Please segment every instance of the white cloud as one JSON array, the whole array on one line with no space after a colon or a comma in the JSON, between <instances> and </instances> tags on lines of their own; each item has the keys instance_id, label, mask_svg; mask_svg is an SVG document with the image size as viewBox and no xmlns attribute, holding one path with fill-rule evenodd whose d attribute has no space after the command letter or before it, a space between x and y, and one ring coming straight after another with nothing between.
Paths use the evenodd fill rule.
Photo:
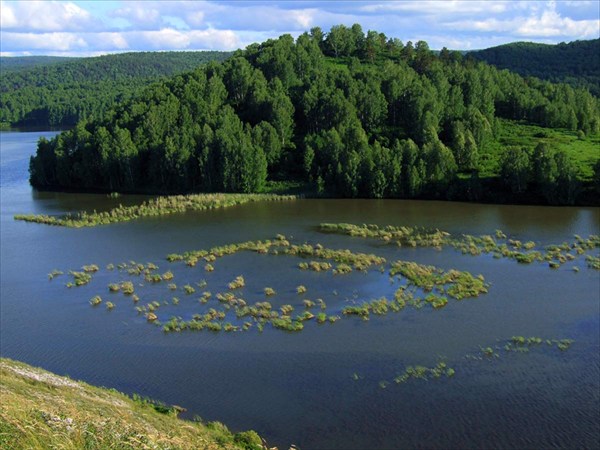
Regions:
<instances>
[{"instance_id":1,"label":"white cloud","mask_svg":"<svg viewBox=\"0 0 600 450\"><path fill-rule=\"evenodd\" d=\"M481 48L524 39L548 43L598 37L600 24L597 0L577 2L486 0L375 1L329 2L307 1L140 1L113 2L33 1L1 1L1 52L12 53L56 54L72 52L78 54L106 53L120 51L213 49L218 50L231 50L288 33L295 37L314 26L319 26L326 32L332 25L360 23L364 30L376 30L405 41L427 40L433 49L444 47L459 49Z\"/></svg>"},{"instance_id":2,"label":"white cloud","mask_svg":"<svg viewBox=\"0 0 600 450\"><path fill-rule=\"evenodd\" d=\"M87 49L88 45L86 41L76 33L55 32L47 33L23 33L3 32L1 41L2 51L19 51L26 52L50 50L53 51L77 51Z\"/></svg>"},{"instance_id":3,"label":"white cloud","mask_svg":"<svg viewBox=\"0 0 600 450\"><path fill-rule=\"evenodd\" d=\"M567 17L563 18L553 8L543 12L540 17L531 17L524 21L516 30L516 34L522 36L540 36L544 37L571 36L575 35L587 38L595 38L599 37L600 29L600 20L580 20L576 21Z\"/></svg>"},{"instance_id":4,"label":"white cloud","mask_svg":"<svg viewBox=\"0 0 600 450\"><path fill-rule=\"evenodd\" d=\"M204 24L204 21L205 15L203 11L193 11L185 15L184 20L189 26L194 27L198 27Z\"/></svg>"},{"instance_id":5,"label":"white cloud","mask_svg":"<svg viewBox=\"0 0 600 450\"><path fill-rule=\"evenodd\" d=\"M80 31L92 29L99 25L89 12L71 2L47 1L23 1L25 2L2 1L0 6L2 19L1 20L2 30L22 30L27 32L36 31Z\"/></svg>"},{"instance_id":6,"label":"white cloud","mask_svg":"<svg viewBox=\"0 0 600 450\"><path fill-rule=\"evenodd\" d=\"M455 0L425 0L412 2L402 1L391 1L368 4L359 9L365 12L399 12L403 13L407 12L437 16L451 14L494 13L500 13L506 11L511 1L487 1L481 0L477 1Z\"/></svg>"},{"instance_id":7,"label":"white cloud","mask_svg":"<svg viewBox=\"0 0 600 450\"><path fill-rule=\"evenodd\" d=\"M449 22L445 26L450 29L465 31L474 31L482 33L502 33L519 38L539 38L562 37L580 39L600 37L600 20L595 19L581 20L574 20L568 17L561 16L556 10L556 3L551 1L543 4L525 5L529 10L529 16L515 16L505 19L498 19L494 18L479 20ZM521 9L524 5L518 5Z\"/></svg>"},{"instance_id":8,"label":"white cloud","mask_svg":"<svg viewBox=\"0 0 600 450\"><path fill-rule=\"evenodd\" d=\"M142 3L136 2L130 2L127 7L117 9L110 14L111 17L120 18L124 19L136 28L139 29L151 29L161 25L162 23L161 14L160 10L146 6L146 8Z\"/></svg>"}]
</instances>

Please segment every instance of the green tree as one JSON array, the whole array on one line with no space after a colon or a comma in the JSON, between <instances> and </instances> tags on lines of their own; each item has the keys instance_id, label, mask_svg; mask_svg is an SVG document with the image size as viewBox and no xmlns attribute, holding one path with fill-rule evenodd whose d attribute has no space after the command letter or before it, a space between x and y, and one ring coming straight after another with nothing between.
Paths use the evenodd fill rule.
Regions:
<instances>
[{"instance_id":1,"label":"green tree","mask_svg":"<svg viewBox=\"0 0 600 450\"><path fill-rule=\"evenodd\" d=\"M510 188L513 193L520 193L525 192L528 183L531 177L531 172L530 157L526 149L522 147L513 147L507 149L500 161L500 176L504 183Z\"/></svg>"}]
</instances>

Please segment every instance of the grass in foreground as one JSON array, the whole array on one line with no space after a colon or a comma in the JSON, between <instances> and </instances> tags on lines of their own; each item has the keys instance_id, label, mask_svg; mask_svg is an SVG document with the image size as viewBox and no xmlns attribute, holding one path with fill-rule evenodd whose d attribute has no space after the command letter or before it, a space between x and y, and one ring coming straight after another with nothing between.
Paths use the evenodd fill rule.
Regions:
<instances>
[{"instance_id":1,"label":"grass in foreground","mask_svg":"<svg viewBox=\"0 0 600 450\"><path fill-rule=\"evenodd\" d=\"M132 399L116 391L91 386L18 362L2 358L0 362L0 448L8 450L17 449L149 449L267 449L262 440L255 432L250 431L234 434L219 422L204 423L181 420L176 415L182 408L163 405L136 397Z\"/></svg>"},{"instance_id":2,"label":"grass in foreground","mask_svg":"<svg viewBox=\"0 0 600 450\"><path fill-rule=\"evenodd\" d=\"M120 206L104 212L80 212L74 215L55 216L41 215L15 215L13 219L50 225L78 228L83 227L90 227L132 220L143 217L167 215L180 212L205 210L230 207L250 202L263 201L279 201L296 199L298 197L291 195L261 194L198 194L166 196L146 201L139 205L129 206Z\"/></svg>"}]
</instances>

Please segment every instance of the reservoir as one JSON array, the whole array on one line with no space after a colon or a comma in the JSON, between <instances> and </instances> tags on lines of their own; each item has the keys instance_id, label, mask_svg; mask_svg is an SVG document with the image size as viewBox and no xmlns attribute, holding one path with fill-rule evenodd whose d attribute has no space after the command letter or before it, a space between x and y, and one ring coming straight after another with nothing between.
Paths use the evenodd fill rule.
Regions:
<instances>
[{"instance_id":1,"label":"reservoir","mask_svg":"<svg viewBox=\"0 0 600 450\"><path fill-rule=\"evenodd\" d=\"M600 438L600 271L587 268L584 256L552 270L545 261L524 265L510 259L466 255L448 246L442 249L398 247L373 239L321 233L320 222L426 227L443 230L455 236L493 234L499 229L511 239L534 242L541 248L600 233L599 208L491 205L428 201L317 199L254 203L222 209L147 218L92 228L62 228L12 220L16 213L60 215L68 212L106 210L114 206L138 203L149 197L40 192L33 191L28 182L28 164L39 136L51 137L54 132L1 132L1 226L0 354L76 379L185 407L185 417L222 422L234 431L252 429L281 449L295 443L299 448L503 448L596 447ZM130 298L108 292L108 284L133 279L142 302L171 302L157 309L159 317L181 316L185 319L205 308L198 300L202 291L221 292L240 274L246 281L239 294L250 302L265 301L264 287L272 287L278 294L269 299L274 307L300 302L302 298L325 301L328 313L342 317L335 323L306 322L303 331L292 333L268 327L241 332L186 331L166 334L137 313ZM368 321L340 313L344 307L384 296L391 298L401 281L389 275L389 263L400 260L483 275L490 291L474 299L450 300L444 308L407 308L397 313L371 316ZM214 261L215 272L166 261L166 255L252 240L272 239L279 233L291 241L377 255L387 259L388 266L340 275L298 269L302 257L241 252ZM131 261L154 264L175 274L176 292L164 285L155 286L106 266ZM433 367L441 361L456 371L452 377L414 379L398 384L392 380L410 366ZM512 336L539 337L546 340L572 339L572 345L563 352L554 345L535 345L526 352L504 350ZM67 272L93 263L101 267L88 285L69 289ZM90 307L89 300L97 294L115 304L114 310ZM180 289L185 285L196 286L197 294L189 296ZM65 273L50 281L47 274L56 269ZM295 291L300 284L308 289L303 297ZM486 357L484 349L490 347L497 356ZM598 257L598 248L588 253Z\"/></svg>"}]
</instances>

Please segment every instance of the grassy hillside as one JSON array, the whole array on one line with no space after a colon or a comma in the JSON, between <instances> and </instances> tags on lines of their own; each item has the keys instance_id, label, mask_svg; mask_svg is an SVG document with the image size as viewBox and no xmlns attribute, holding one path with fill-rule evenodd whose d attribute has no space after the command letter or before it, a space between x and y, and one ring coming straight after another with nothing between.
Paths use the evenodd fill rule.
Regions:
<instances>
[{"instance_id":1,"label":"grassy hillside","mask_svg":"<svg viewBox=\"0 0 600 450\"><path fill-rule=\"evenodd\" d=\"M140 92L142 88L159 79L195 69L199 66L210 61L224 61L231 53L209 51L211 52L143 52L127 53L85 58L64 58L62 62L49 57L30 57L2 58L2 76L0 80L0 123L4 126L18 126L59 127L71 126L83 118L100 115L109 108L116 105Z\"/></svg>"},{"instance_id":2,"label":"grassy hillside","mask_svg":"<svg viewBox=\"0 0 600 450\"><path fill-rule=\"evenodd\" d=\"M596 96L600 96L600 38L595 40L579 41L554 45L541 44L529 42L517 42L468 53L468 55L478 60L483 61L503 69L508 69L524 76L532 76L555 82L564 82L576 87L583 87L588 89Z\"/></svg>"},{"instance_id":3,"label":"grassy hillside","mask_svg":"<svg viewBox=\"0 0 600 450\"><path fill-rule=\"evenodd\" d=\"M549 148L558 152L564 152L574 162L579 179L586 182L592 181L594 174L593 168L600 158L600 134L596 133L585 137L573 131L562 129L551 129L529 124L502 120L499 129L498 141L489 148L489 161L493 161L494 165L485 167L482 171L482 176L500 176L498 164L507 148L514 147L524 147L532 149L540 143L546 144Z\"/></svg>"},{"instance_id":4,"label":"grassy hillside","mask_svg":"<svg viewBox=\"0 0 600 450\"><path fill-rule=\"evenodd\" d=\"M132 399L113 390L95 387L11 360L2 358L0 364L0 448L7 450L20 449L175 449L265 449L259 436L253 431L233 434L222 423L214 422L205 424L177 419L178 409L138 399Z\"/></svg>"}]
</instances>

